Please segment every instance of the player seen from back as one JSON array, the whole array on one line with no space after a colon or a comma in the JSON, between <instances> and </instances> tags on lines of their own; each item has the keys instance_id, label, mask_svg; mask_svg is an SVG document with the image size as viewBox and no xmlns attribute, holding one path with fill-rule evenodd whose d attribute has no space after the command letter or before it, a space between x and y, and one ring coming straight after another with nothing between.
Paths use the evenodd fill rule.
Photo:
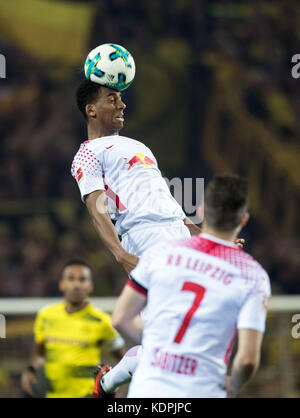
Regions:
<instances>
[{"instance_id":1,"label":"player seen from back","mask_svg":"<svg viewBox=\"0 0 300 418\"><path fill-rule=\"evenodd\" d=\"M200 229L186 217L181 207L172 196L158 168L157 161L149 148L137 140L118 135L124 124L124 113L126 106L122 100L121 93L84 79L77 90L77 104L87 123L88 140L82 143L73 161L71 171L78 184L82 198L88 209L99 237L108 249L128 273L136 266L139 256L147 249L160 241L187 237L199 233ZM120 375L116 371L115 384L122 384ZM130 352L130 363L132 366L134 355ZM124 373L127 379L128 374L125 366Z\"/></svg>"},{"instance_id":2,"label":"player seen from back","mask_svg":"<svg viewBox=\"0 0 300 418\"><path fill-rule=\"evenodd\" d=\"M175 240L159 244L148 250L143 254L137 266L131 273L129 280L116 304L112 317L114 326L121 332L142 345L143 349L129 388L129 397L226 397L225 382L228 361L236 333L238 337L238 347L233 363L231 381L227 390L228 396L236 396L243 386L253 376L259 365L261 345L265 326L267 301L270 295L270 285L267 273L251 256L238 249L234 243L238 233L248 220L246 183L243 179L232 176L220 176L214 178L208 185L205 192L204 222L201 234L187 239ZM138 313L147 305L147 322L145 326ZM105 385L109 386L105 374L103 378Z\"/></svg>"},{"instance_id":3,"label":"player seen from back","mask_svg":"<svg viewBox=\"0 0 300 418\"><path fill-rule=\"evenodd\" d=\"M93 289L92 271L88 264L80 260L72 260L64 266L59 284L60 289L64 296L64 302L45 307L37 315L34 326L35 342L34 350L29 360L29 366L22 376L22 387L24 392L32 396L37 396L34 388L37 384L37 371L44 366L48 387L46 396L50 398L58 398L91 397L93 391L95 370L100 361L101 352L104 346L119 361L122 357L125 351L123 340L111 325L110 315L93 307L87 298Z\"/></svg>"}]
</instances>

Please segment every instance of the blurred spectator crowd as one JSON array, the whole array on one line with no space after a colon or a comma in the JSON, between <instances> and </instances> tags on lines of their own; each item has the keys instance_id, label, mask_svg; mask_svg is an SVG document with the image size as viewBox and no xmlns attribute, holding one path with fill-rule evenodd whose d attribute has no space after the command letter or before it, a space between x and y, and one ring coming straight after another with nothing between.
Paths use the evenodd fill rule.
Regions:
<instances>
[{"instance_id":1,"label":"blurred spectator crowd","mask_svg":"<svg viewBox=\"0 0 300 418\"><path fill-rule=\"evenodd\" d=\"M20 47L0 41L0 49L6 56L8 64L8 76L4 83L1 79L0 98L0 180L0 297L36 296L54 296L58 294L57 283L63 262L71 258L84 258L93 265L96 282L96 294L107 295L117 295L126 279L126 275L104 248L97 237L70 173L72 159L86 133L83 121L76 108L74 98L76 84L78 80L78 69L72 68L69 80L56 79L48 74L46 66L38 62ZM248 98L248 107L252 113L266 119L276 134L290 145L300 146L293 142L299 127L299 96L291 87L292 80L286 77L289 57L284 56L286 46L295 44L297 25L297 15L294 11L294 3L290 1L285 2L283 11L278 4L254 2L237 2L225 9L225 2L173 1L172 7L156 0L135 2L135 7L128 8L128 2L114 0L104 2L95 15L95 23L91 30L91 38L95 40L120 39L126 44L126 39L135 44L135 52L148 50L164 36L184 37L195 48L203 51L208 67L227 62L244 67L249 63L251 67L245 78L252 91ZM269 272L273 283L273 292L300 293L300 283L296 280L300 265L300 240L295 237L277 237L276 224L272 230L261 225L262 232L256 240L247 244L246 250L250 250ZM202 71L205 60L199 60L199 53L191 65ZM96 20L105 15L104 25L96 25ZM264 43L255 41L259 30ZM197 163L207 164L199 154ZM268 16L269 25L264 25L264 14ZM222 74L226 77L226 65ZM255 18L251 12L253 6Z\"/></svg>"},{"instance_id":2,"label":"blurred spectator crowd","mask_svg":"<svg viewBox=\"0 0 300 418\"><path fill-rule=\"evenodd\" d=\"M71 258L83 258L93 266L96 283L96 292L100 294L117 294L120 290L119 279L126 276L103 248L94 231L84 207L75 181L71 176L70 170L72 159L85 135L83 121L75 106L75 78L72 86L62 84L53 86L42 69L37 69L35 61L19 49L8 49L7 62L14 60L17 70L10 72L8 78L0 91L0 120L2 144L0 155L0 172L1 180L0 197L1 201L0 216L0 296L53 296L58 294L57 284L63 263ZM84 136L80 138L80 128Z\"/></svg>"}]
</instances>

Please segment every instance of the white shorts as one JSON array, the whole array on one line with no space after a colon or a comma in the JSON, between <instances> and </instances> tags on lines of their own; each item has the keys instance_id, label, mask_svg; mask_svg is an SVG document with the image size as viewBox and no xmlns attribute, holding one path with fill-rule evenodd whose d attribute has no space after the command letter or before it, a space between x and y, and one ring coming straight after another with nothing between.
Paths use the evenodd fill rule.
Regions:
<instances>
[{"instance_id":1,"label":"white shorts","mask_svg":"<svg viewBox=\"0 0 300 418\"><path fill-rule=\"evenodd\" d=\"M161 241L173 240L174 239L188 238L191 236L188 228L187 228L182 220L177 220L179 221L149 223L138 225L123 235L121 243L125 251L140 257L144 251ZM142 320L147 321L147 305L141 312Z\"/></svg>"},{"instance_id":2,"label":"white shorts","mask_svg":"<svg viewBox=\"0 0 300 418\"><path fill-rule=\"evenodd\" d=\"M187 228L182 220L177 220L179 221L166 222L148 223L139 225L133 228L122 236L122 239L121 243L123 248L128 252L137 256L141 256L144 251L161 241L174 240L182 238L188 238L191 236L188 228Z\"/></svg>"}]
</instances>

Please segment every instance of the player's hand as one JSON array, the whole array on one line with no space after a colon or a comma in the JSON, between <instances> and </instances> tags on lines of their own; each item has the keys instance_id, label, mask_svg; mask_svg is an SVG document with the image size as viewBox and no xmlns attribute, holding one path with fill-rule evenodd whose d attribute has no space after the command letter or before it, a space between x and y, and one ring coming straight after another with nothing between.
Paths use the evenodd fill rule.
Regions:
<instances>
[{"instance_id":1,"label":"player's hand","mask_svg":"<svg viewBox=\"0 0 300 418\"><path fill-rule=\"evenodd\" d=\"M22 374L21 381L21 386L23 391L27 394L33 397L36 397L36 394L33 388L36 384L37 386L37 378L35 373L28 370L27 370Z\"/></svg>"},{"instance_id":2,"label":"player's hand","mask_svg":"<svg viewBox=\"0 0 300 418\"><path fill-rule=\"evenodd\" d=\"M227 376L229 375L225 376L225 384L224 389L226 390L227 398L232 398L234 397L232 392L231 389L231 376Z\"/></svg>"},{"instance_id":3,"label":"player's hand","mask_svg":"<svg viewBox=\"0 0 300 418\"><path fill-rule=\"evenodd\" d=\"M128 274L135 268L139 260L140 259L136 256L132 254L125 252L122 255L122 256L119 261L120 263Z\"/></svg>"},{"instance_id":4,"label":"player's hand","mask_svg":"<svg viewBox=\"0 0 300 418\"><path fill-rule=\"evenodd\" d=\"M237 238L235 241L235 243L240 249L244 249L243 248L245 242L245 239L241 238Z\"/></svg>"}]
</instances>

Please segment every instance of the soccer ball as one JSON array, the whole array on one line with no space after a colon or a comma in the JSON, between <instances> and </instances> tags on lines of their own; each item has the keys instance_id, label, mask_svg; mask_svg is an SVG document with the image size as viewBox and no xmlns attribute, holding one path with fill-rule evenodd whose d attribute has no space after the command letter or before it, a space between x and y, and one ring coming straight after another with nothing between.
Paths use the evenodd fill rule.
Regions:
<instances>
[{"instance_id":1,"label":"soccer ball","mask_svg":"<svg viewBox=\"0 0 300 418\"><path fill-rule=\"evenodd\" d=\"M91 81L115 90L122 91L129 87L133 80L135 75L135 63L132 55L122 46L115 44L102 44L91 51L87 57L84 66L84 70L86 78Z\"/></svg>"}]
</instances>

